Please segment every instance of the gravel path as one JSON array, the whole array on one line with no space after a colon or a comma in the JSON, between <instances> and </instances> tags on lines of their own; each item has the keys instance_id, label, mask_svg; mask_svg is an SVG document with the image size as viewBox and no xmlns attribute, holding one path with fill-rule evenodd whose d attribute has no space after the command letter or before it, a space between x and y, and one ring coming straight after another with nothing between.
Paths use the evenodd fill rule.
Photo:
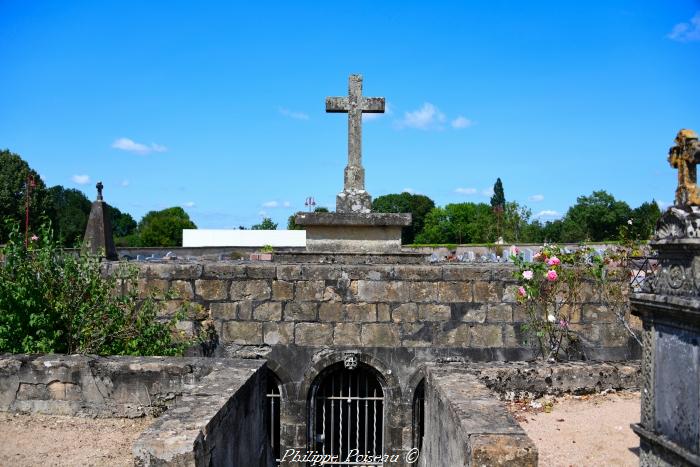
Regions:
<instances>
[{"instance_id":1,"label":"gravel path","mask_svg":"<svg viewBox=\"0 0 700 467\"><path fill-rule=\"evenodd\" d=\"M640 422L640 392L624 392L612 394L585 396L568 396L548 400L539 400L532 404L510 404L510 410L539 449L539 466L639 466L638 452L639 438L631 431L630 424Z\"/></svg>"},{"instance_id":2,"label":"gravel path","mask_svg":"<svg viewBox=\"0 0 700 467\"><path fill-rule=\"evenodd\" d=\"M141 432L151 423L152 419L94 419L64 416L13 414L0 412L0 466L7 466L133 466L132 444Z\"/></svg>"}]
</instances>

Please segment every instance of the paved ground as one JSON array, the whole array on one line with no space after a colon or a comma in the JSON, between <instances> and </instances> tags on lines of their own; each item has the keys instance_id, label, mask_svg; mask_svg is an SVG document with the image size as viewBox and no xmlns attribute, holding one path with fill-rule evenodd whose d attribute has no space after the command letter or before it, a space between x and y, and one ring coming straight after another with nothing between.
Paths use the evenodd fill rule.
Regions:
<instances>
[{"instance_id":1,"label":"paved ground","mask_svg":"<svg viewBox=\"0 0 700 467\"><path fill-rule=\"evenodd\" d=\"M12 414L0 412L0 466L128 466L134 466L130 447L140 433L151 423L152 419L93 419L63 416L33 415Z\"/></svg>"},{"instance_id":2,"label":"paved ground","mask_svg":"<svg viewBox=\"0 0 700 467\"><path fill-rule=\"evenodd\" d=\"M639 439L632 431L629 425L640 420L640 405L639 392L627 392L604 395L580 396L567 396L546 401L542 399L530 404L516 403L510 405L510 409L539 449L539 466L639 466L638 451Z\"/></svg>"}]
</instances>

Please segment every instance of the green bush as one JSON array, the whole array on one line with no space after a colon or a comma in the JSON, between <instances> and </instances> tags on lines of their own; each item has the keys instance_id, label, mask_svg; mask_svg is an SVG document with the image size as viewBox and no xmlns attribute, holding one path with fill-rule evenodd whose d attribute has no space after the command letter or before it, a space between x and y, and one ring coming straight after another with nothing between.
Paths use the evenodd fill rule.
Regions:
<instances>
[{"instance_id":1,"label":"green bush","mask_svg":"<svg viewBox=\"0 0 700 467\"><path fill-rule=\"evenodd\" d=\"M136 268L125 263L121 263L114 274L103 274L101 262L96 257L71 255L62 251L49 226L41 226L38 236L34 235L26 249L17 225L10 228L9 240L2 250L3 261L0 265L0 353L50 353L114 355L180 355L194 341L177 334L175 328L176 322L184 316L181 309L167 323L158 319L161 304L151 296L141 299L138 293Z\"/></svg>"}]
</instances>

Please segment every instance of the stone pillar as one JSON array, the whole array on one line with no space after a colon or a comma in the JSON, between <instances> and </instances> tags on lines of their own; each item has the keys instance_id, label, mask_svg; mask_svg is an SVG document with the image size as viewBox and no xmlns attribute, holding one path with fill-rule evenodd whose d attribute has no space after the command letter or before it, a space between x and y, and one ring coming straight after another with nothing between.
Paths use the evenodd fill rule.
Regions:
<instances>
[{"instance_id":1,"label":"stone pillar","mask_svg":"<svg viewBox=\"0 0 700 467\"><path fill-rule=\"evenodd\" d=\"M630 298L632 313L640 317L643 323L641 422L632 428L640 436L640 466L700 466L700 241L696 234L700 221L700 206L672 206L664 213L658 224L652 246L658 253L658 268L655 274L647 278L641 293L632 294Z\"/></svg>"},{"instance_id":2,"label":"stone pillar","mask_svg":"<svg viewBox=\"0 0 700 467\"><path fill-rule=\"evenodd\" d=\"M103 257L109 260L117 260L118 256L114 245L112 229L107 203L103 199L102 193L103 185L99 181L96 186L98 194L96 200L92 204L81 250L84 253L88 253Z\"/></svg>"}]
</instances>

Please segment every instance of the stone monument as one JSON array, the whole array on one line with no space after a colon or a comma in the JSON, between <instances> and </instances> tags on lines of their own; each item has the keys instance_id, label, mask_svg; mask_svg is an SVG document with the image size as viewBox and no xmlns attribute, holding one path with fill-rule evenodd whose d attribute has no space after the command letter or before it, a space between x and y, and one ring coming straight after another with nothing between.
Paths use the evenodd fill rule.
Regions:
<instances>
[{"instance_id":1,"label":"stone monument","mask_svg":"<svg viewBox=\"0 0 700 467\"><path fill-rule=\"evenodd\" d=\"M681 130L676 137L676 145L670 149L669 162L678 172L678 185L674 205L665 212L657 224L655 236L650 245L658 252L658 268L655 274L646 280L640 293L632 294L630 298L632 313L640 317L643 323L642 380L641 423L632 426L640 438L640 466L700 466L700 202L696 178L696 165L700 160L700 145L697 134L690 130Z\"/></svg>"},{"instance_id":2,"label":"stone monument","mask_svg":"<svg viewBox=\"0 0 700 467\"><path fill-rule=\"evenodd\" d=\"M102 191L103 187L102 181L96 184L97 194L97 198L92 204L82 246L82 253L86 252L103 257L109 260L117 260L118 256L113 241L111 222L108 210L108 205L103 199Z\"/></svg>"},{"instance_id":3,"label":"stone monument","mask_svg":"<svg viewBox=\"0 0 700 467\"><path fill-rule=\"evenodd\" d=\"M298 213L295 219L296 223L305 227L307 234L307 251L314 252L362 253L398 253L401 247L401 229L411 223L411 214L383 213L371 213L371 197L365 188L365 173L362 164L362 113L383 113L385 108L385 99L381 97L366 97L362 95L362 76L352 74L349 78L349 91L347 97L326 97L326 113L348 113L348 162L344 172L344 189L336 197L336 212L328 213Z\"/></svg>"}]
</instances>

